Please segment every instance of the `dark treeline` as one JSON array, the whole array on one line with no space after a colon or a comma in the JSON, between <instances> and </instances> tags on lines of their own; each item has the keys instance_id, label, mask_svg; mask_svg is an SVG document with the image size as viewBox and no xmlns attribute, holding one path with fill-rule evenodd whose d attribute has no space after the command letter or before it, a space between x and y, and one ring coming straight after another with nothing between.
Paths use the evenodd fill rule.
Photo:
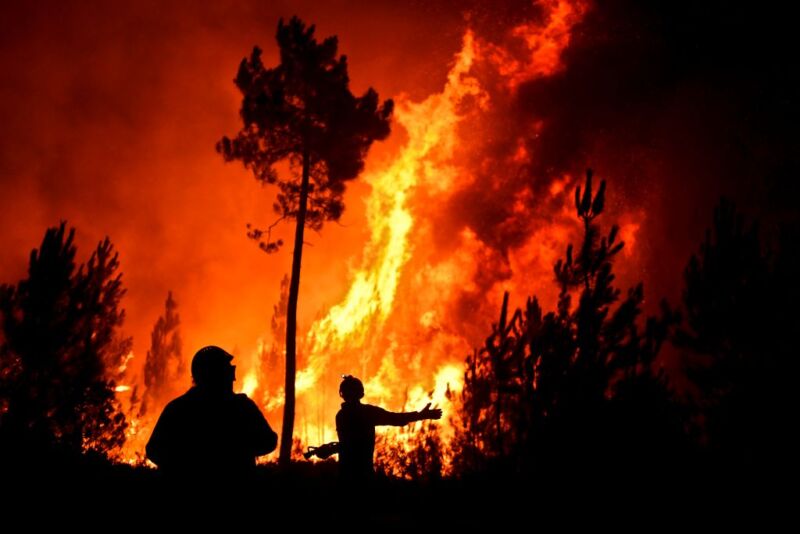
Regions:
<instances>
[{"instance_id":1,"label":"dark treeline","mask_svg":"<svg viewBox=\"0 0 800 534\"><path fill-rule=\"evenodd\" d=\"M714 211L712 225L698 250L687 262L682 303L672 306L663 302L660 317L641 317L644 290L641 284L624 292L615 286L614 265L623 246L615 226L604 232L599 222L605 201L605 181L596 190L589 171L585 185L575 191L576 216L583 222L583 241L574 248L571 244L553 269L560 293L556 311L544 311L533 295L522 309L508 309L508 294L484 344L465 359L465 384L456 421L456 438L449 451L455 476L483 473L518 476L571 474L588 476L633 473L646 477L655 469L683 472L734 469L739 473L766 474L780 469L796 442L791 438L791 395L796 366L794 339L799 326L797 229L787 225L773 241L763 240L757 227L723 199ZM124 293L117 256L109 240L100 243L86 264L76 265L72 231L64 223L47 231L39 248L32 250L27 278L14 285L3 285L0 294L0 431L5 461L17 462L19 455L48 446L78 453L112 451L123 442L126 423L113 389L132 341L119 333L125 315L119 304ZM144 370L145 390L136 406L142 416L150 402L162 406L183 374L177 305L169 293L164 315L156 320ZM399 462L391 449L378 447L378 460L387 474L419 479L437 478L443 471L443 443L430 422L427 431L418 434L418 451ZM663 354L680 360L681 374L668 376L662 369ZM281 330L283 302L276 307L273 328ZM277 351L263 364L277 367Z\"/></svg>"},{"instance_id":2,"label":"dark treeline","mask_svg":"<svg viewBox=\"0 0 800 534\"><path fill-rule=\"evenodd\" d=\"M535 296L528 299L525 308L510 312L506 293L499 319L485 343L467 359L455 459L459 473L492 468L518 473L576 474L587 471L617 472L625 465L636 465L657 451L670 451L661 463L685 448L684 419L677 405L673 403L667 379L653 364L678 317L665 303L661 317L640 318L644 294L642 283L623 294L614 284L613 263L623 246L616 225L605 235L597 222L605 203L605 182L594 192L590 170L583 191L578 186L575 197L576 211L584 226L583 242L576 248L569 244L565 258L555 264L555 281L561 289L556 310L545 314Z\"/></svg>"},{"instance_id":3,"label":"dark treeline","mask_svg":"<svg viewBox=\"0 0 800 534\"><path fill-rule=\"evenodd\" d=\"M0 285L0 469L28 476L37 473L46 477L58 472L105 471L110 460L118 460L131 420L147 414L157 414L185 381L186 373L181 356L180 318L171 291L167 296L164 315L158 318L153 329L144 367L141 392L135 376L127 413L119 401L116 389L129 362L133 339L122 334L125 312L120 305L125 292L117 253L108 237L100 243L85 264L76 265L75 229L64 223L47 230L40 246L31 252L27 277L16 284Z\"/></svg>"},{"instance_id":4,"label":"dark treeline","mask_svg":"<svg viewBox=\"0 0 800 534\"><path fill-rule=\"evenodd\" d=\"M662 301L659 317L642 317L644 290L642 283L623 291L615 285L614 266L623 247L616 225L604 232L599 222L605 202L606 182L595 190L590 170L584 187L575 190L575 214L583 223L583 240L577 247L567 245L564 257L554 265L554 282L561 288L556 310L544 311L535 296L530 296L522 309L510 310L506 293L497 322L493 323L484 344L465 359L464 389L457 399L456 437L447 453L453 461L452 475L463 480L490 478L534 480L543 491L550 480L614 486L633 481L646 488L680 485L690 491L715 490L755 492L754 480L770 480L788 470L796 443L791 426L793 381L796 375L795 338L800 319L796 305L800 287L796 227L784 226L776 239L766 239L731 202L721 198L702 244L685 266L682 302L672 304ZM390 447L378 452L378 463L386 474L418 480L434 480L441 476L443 447L435 424L430 424L411 440L417 449L401 461ZM666 367L665 359L677 360Z\"/></svg>"},{"instance_id":5,"label":"dark treeline","mask_svg":"<svg viewBox=\"0 0 800 534\"><path fill-rule=\"evenodd\" d=\"M74 237L74 229L67 231L66 223L48 229L39 248L31 252L27 278L14 285L0 286L0 435L2 442L2 462L17 466L27 458L42 460L42 451L54 447L64 454L92 451L103 454L120 446L125 438L126 421L116 400L114 389L126 356L130 353L132 339L118 333L125 315L119 304L124 294L117 254L108 238L101 242L86 263L76 267Z\"/></svg>"},{"instance_id":6,"label":"dark treeline","mask_svg":"<svg viewBox=\"0 0 800 534\"><path fill-rule=\"evenodd\" d=\"M751 223L724 198L714 210L713 223L697 253L690 258L685 269L682 302L674 308L662 301L660 317L640 318L644 292L641 283L623 294L614 284L613 264L624 244L618 241L616 225L605 235L595 219L603 212L605 182L593 197L591 170L584 189L576 189L575 207L584 227L583 242L575 249L571 244L553 269L561 291L556 311L544 312L535 297L530 297L523 309L508 310L508 295L485 343L468 357L454 455L455 473L487 473L512 475L579 476L608 481L631 475L658 485L668 479L716 481L771 477L788 468L797 441L791 438L792 385L797 369L794 341L799 323L797 229L785 227L776 241L764 242L755 223ZM680 372L669 377L662 369L665 346L670 348L667 357L680 359Z\"/></svg>"},{"instance_id":7,"label":"dark treeline","mask_svg":"<svg viewBox=\"0 0 800 534\"><path fill-rule=\"evenodd\" d=\"M615 285L614 267L624 246L614 225L606 231L600 223L606 196L605 181L596 188L589 171L585 185L576 189L575 208L584 230L582 242L566 247L565 256L554 265L554 282L561 288L556 310L544 311L533 295L521 309L509 309L508 294L484 344L465 359L464 388L458 399L454 442L445 446L434 422L411 434L417 446L410 454L395 454L388 442L379 442L377 460L389 484L382 489L409 503L446 489L448 501L489 499L499 506L509 494L520 498L513 484L490 485L501 490L487 493L486 481L525 481L525 492L548 493L556 483L582 487L637 482L627 490L666 489L678 484L695 492L709 489L755 494L766 486L748 486L751 480L770 480L787 471L796 442L790 425L796 361L793 340L799 328L797 228L786 226L770 241L728 201L720 201L704 241L687 263L682 303L663 303L659 317L641 317L645 290L640 284L624 292ZM102 241L85 264L76 265L72 231L64 223L47 231L40 246L32 251L27 278L14 285L3 285L0 298L0 465L6 480L33 480L117 481L116 488L161 488L157 472L114 464L105 456L123 442L126 423L113 389L132 341L119 333L125 316L119 302L124 294L117 256L109 240ZM181 374L178 306L169 293L163 316L156 321L145 367L146 391L138 406L162 403L171 381ZM278 486L289 485L308 500L327 492L326 502L333 513L336 480L331 462L296 466L279 474L269 467L260 472L261 495L278 495L287 506L300 505ZM668 375L661 369L663 358L680 358L680 372ZM272 321L275 330L282 328L285 293ZM452 477L444 478L446 458L452 461Z\"/></svg>"}]
</instances>

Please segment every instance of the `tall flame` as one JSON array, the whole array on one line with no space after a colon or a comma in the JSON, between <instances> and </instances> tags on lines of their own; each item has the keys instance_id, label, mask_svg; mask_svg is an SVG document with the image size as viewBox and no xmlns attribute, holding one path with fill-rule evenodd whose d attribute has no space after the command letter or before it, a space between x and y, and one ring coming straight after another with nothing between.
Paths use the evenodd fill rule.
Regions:
<instances>
[{"instance_id":1,"label":"tall flame","mask_svg":"<svg viewBox=\"0 0 800 534\"><path fill-rule=\"evenodd\" d=\"M485 245L469 230L460 231L458 250L446 261L435 263L420 260L421 273L405 272L411 258L425 255L414 246L425 246L431 232L412 199L421 187L429 197L445 198L471 179L456 156L461 140L459 127L466 117L487 113L492 101L473 70L479 64L493 65L511 88L525 79L553 74L560 68L560 52L568 45L571 27L579 21L585 9L581 2L551 1L544 4L545 15L540 23L514 27L512 37L523 41L530 55L524 60L513 60L505 53L505 64L498 68L503 56L499 47L480 41L471 30L466 32L442 91L416 103L399 97L395 121L407 132L408 141L386 169L366 175L365 180L373 188L366 205L370 239L364 250L361 267L352 273L352 282L345 298L311 326L304 344L306 358L297 378L298 405L305 420L298 431L302 440L327 439L334 437L333 422L337 396L324 393L335 388L334 381L327 377L334 366L339 371L363 375L368 399L376 399L392 409L416 409L427 402L443 404L446 418L451 408L445 394L460 391L463 376L462 359L469 350L471 341L439 324L444 314L441 304L413 294L425 291L447 298L469 285ZM431 335L423 347L413 346L413 341L402 336L415 328ZM398 313L398 298L417 301ZM402 297L397 296L402 279L414 276L405 283ZM417 315L408 327L397 325L411 319L402 315Z\"/></svg>"},{"instance_id":2,"label":"tall flame","mask_svg":"<svg viewBox=\"0 0 800 534\"><path fill-rule=\"evenodd\" d=\"M536 22L515 26L508 35L525 53L514 53L479 38L474 31L466 31L442 90L417 103L402 95L396 99L396 125L406 131L407 140L388 165L363 177L372 189L365 208L370 235L344 298L313 324L299 346L300 368L296 379L297 405L297 436L308 445L335 439L334 420L339 401L336 389L340 373L359 375L365 383L366 401L378 403L390 410L415 410L430 402L440 405L445 413L440 435L446 442L454 431L446 422L455 409L449 399L462 388L464 357L481 338L468 335L454 304L464 295L485 292L482 296L491 306L514 279L488 289L480 286L482 264L490 264L496 253L474 230L467 227L453 229L446 254L438 250L434 238L437 208L475 180L475 162L464 157L471 138L482 133L466 131L490 115L494 101L483 77L490 70L495 85L512 94L521 82L559 72L561 53L569 43L572 29L586 11L585 1L548 0L540 4L543 16ZM545 190L552 200L564 201L564 207L554 211L552 224L536 230L505 258L507 270L530 273L530 265L542 265L536 276L549 276L554 260L574 225L567 203L572 182L570 176L553 176ZM258 363L264 353L263 340L259 340L259 347L239 386L251 396L267 381ZM256 399L273 420L283 403L283 388L277 388ZM532 193L527 189L509 200L515 214L525 217ZM508 164L521 165L530 157L521 142ZM152 421L134 422L139 434L137 444ZM392 439L402 447L408 434L394 434ZM527 281L515 289L523 295L532 289ZM544 126L539 122L531 126L534 133ZM636 228L630 225L631 239Z\"/></svg>"},{"instance_id":3,"label":"tall flame","mask_svg":"<svg viewBox=\"0 0 800 534\"><path fill-rule=\"evenodd\" d=\"M308 334L310 352L306 368L302 370L298 386L300 392L313 387L318 376L325 371L331 354L345 347L361 347L369 330L383 325L392 310L402 269L411 254L408 237L415 221L407 203L409 192L422 181L440 181L454 174L455 170L447 163L457 142L456 127L460 119L456 109L466 96L482 97L478 81L468 75L475 57L475 40L469 31L464 38L462 50L458 54L443 92L431 96L421 103L415 103L402 99L398 102L396 119L408 131L409 141L387 170L369 175L365 179L373 188L367 207L367 218L370 229L370 240L365 249L364 266L353 273L353 282L343 302L332 307L325 317L315 323Z\"/></svg>"}]
</instances>

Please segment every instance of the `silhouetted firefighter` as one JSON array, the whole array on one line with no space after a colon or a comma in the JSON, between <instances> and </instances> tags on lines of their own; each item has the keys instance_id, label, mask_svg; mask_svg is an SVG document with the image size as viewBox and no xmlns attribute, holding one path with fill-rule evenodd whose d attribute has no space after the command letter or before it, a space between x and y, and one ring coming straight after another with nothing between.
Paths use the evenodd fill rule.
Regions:
<instances>
[{"instance_id":1,"label":"silhouetted firefighter","mask_svg":"<svg viewBox=\"0 0 800 534\"><path fill-rule=\"evenodd\" d=\"M219 347L209 346L201 349L194 356L191 367L194 386L166 406L157 423L146 447L147 457L169 476L180 478L236 478L246 476L254 470L255 458L273 451L277 444L277 435L271 428L256 404L244 394L234 394L235 366L231 365L232 356Z\"/></svg>"},{"instance_id":2,"label":"silhouetted firefighter","mask_svg":"<svg viewBox=\"0 0 800 534\"><path fill-rule=\"evenodd\" d=\"M309 458L314 455L325 458L338 453L340 474L347 480L363 480L373 476L373 459L375 440L375 427L383 425L401 426L417 421L428 419L441 419L442 409L430 409L430 402L419 412L391 412L377 406L361 403L364 393L363 383L357 378L346 374L340 384L339 393L344 401L336 417L336 425L339 442L330 443L317 447L310 447L304 457Z\"/></svg>"}]
</instances>

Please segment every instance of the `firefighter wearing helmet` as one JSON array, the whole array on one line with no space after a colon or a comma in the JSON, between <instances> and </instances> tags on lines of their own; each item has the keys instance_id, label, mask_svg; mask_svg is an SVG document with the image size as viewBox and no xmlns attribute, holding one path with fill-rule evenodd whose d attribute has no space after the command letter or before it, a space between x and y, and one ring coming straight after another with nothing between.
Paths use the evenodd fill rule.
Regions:
<instances>
[{"instance_id":1,"label":"firefighter wearing helmet","mask_svg":"<svg viewBox=\"0 0 800 534\"><path fill-rule=\"evenodd\" d=\"M383 425L401 426L417 421L428 419L440 419L442 414L441 408L430 409L430 403L418 412L391 412L377 406L362 403L361 400L364 396L364 385L358 378L346 374L343 378L339 388L339 393L344 402L336 416L336 426L339 443L338 449L340 474L347 480L362 480L370 478L374 474L373 461L375 438L375 427Z\"/></svg>"},{"instance_id":2,"label":"firefighter wearing helmet","mask_svg":"<svg viewBox=\"0 0 800 534\"><path fill-rule=\"evenodd\" d=\"M159 417L146 448L147 457L169 477L197 479L240 478L254 472L256 457L273 451L277 443L277 436L255 403L244 394L234 394L235 368L231 363L233 356L217 346L208 346L197 351L190 365L194 384L186 393L168 403Z\"/></svg>"}]
</instances>

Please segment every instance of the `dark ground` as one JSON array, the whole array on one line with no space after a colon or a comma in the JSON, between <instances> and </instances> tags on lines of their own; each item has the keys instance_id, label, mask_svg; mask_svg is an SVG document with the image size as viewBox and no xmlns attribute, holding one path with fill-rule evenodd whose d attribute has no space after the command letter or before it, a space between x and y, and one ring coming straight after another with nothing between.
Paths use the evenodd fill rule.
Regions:
<instances>
[{"instance_id":1,"label":"dark ground","mask_svg":"<svg viewBox=\"0 0 800 534\"><path fill-rule=\"evenodd\" d=\"M332 532L373 529L474 530L508 528L528 530L529 526L554 524L560 528L589 526L641 531L661 527L717 528L755 523L761 528L780 525L794 507L789 475L754 471L737 473L735 468L706 462L680 467L673 465L658 473L633 472L555 472L526 477L494 474L424 482L378 478L369 487L354 488L343 484L338 479L335 462L297 463L284 473L272 465L259 467L253 479L246 481L211 481L200 478L187 484L170 482L151 469L109 464L102 459L82 458L76 462L55 458L26 466L7 460L3 464L2 524L36 527L76 527L82 531L178 527L182 530L220 525L227 531L243 528L271 531L287 527L300 531L323 529Z\"/></svg>"}]
</instances>

